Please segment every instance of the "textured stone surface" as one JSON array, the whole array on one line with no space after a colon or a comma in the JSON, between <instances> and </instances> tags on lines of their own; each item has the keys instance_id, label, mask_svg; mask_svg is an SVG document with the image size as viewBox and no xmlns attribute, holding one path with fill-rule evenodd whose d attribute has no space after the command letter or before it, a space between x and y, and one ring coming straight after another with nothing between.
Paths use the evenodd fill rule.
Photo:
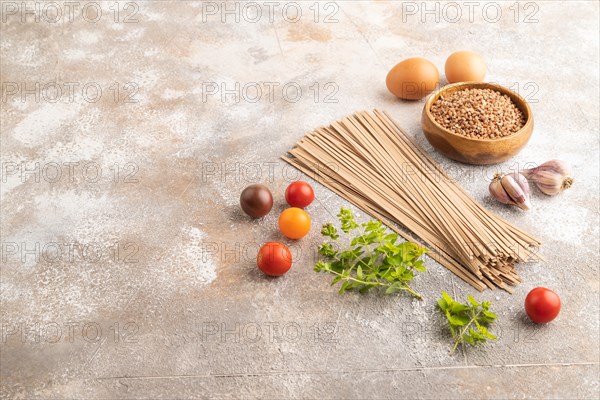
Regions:
<instances>
[{"instance_id":1,"label":"textured stone surface","mask_svg":"<svg viewBox=\"0 0 600 400\"><path fill-rule=\"evenodd\" d=\"M463 16L454 24L455 11L439 3L439 22L418 3L356 2L320 3L317 23L311 3L302 3L302 18L292 23L295 4L280 2L271 13L264 3L260 18L239 2L239 15L223 15L221 2L168 2L120 3L118 16L112 2L102 2L102 15L96 23L92 7L84 19L78 7L71 22L64 4L60 22L37 21L3 2L1 32L2 267L1 272L1 394L7 398L144 398L148 397L289 398L566 398L594 398L599 392L598 159L598 3L593 1L520 3L517 18L510 2L502 3L500 20L493 22L495 5L476 4L471 23L467 6L459 2ZM385 109L482 204L542 239L546 263L519 266L523 282L513 295L497 291L477 292L430 259L414 285L426 298L422 302L402 297L338 295L326 278L311 271L319 236L317 227L330 220L345 202L313 180L317 201L308 207L315 229L299 242L284 241L275 227L287 183L301 176L278 160L305 132L349 113L376 107ZM537 125L529 145L516 158L497 167L475 167L456 164L433 152L418 127L422 102L401 102L388 95L383 81L388 69L403 58L422 55L441 67L450 52L466 48L481 53L490 67L487 79L515 88L530 101ZM533 191L534 209L527 213L497 205L488 198L486 180L498 169L561 158L573 165L575 187L554 199ZM500 317L498 342L449 354L451 343L433 306L442 289L464 299L469 293L492 301ZM564 307L556 322L540 327L527 322L522 306L526 293L535 286L548 286L561 295ZM255 268L256 249L267 240L283 240L296 255L293 269L281 279L265 278ZM276 204L269 216L253 222L238 207L239 192L252 181L271 186ZM56 93L51 81L61 86L64 93L53 103ZM222 93L220 85L235 91L237 81L240 95ZM39 95L22 93L40 83ZM71 99L67 82L77 83Z\"/></svg>"}]
</instances>

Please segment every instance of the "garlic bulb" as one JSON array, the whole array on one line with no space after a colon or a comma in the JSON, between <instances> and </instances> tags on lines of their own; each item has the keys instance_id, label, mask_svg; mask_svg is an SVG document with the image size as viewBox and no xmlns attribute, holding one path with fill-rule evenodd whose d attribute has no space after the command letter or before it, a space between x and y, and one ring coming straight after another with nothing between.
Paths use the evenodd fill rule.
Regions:
<instances>
[{"instance_id":1,"label":"garlic bulb","mask_svg":"<svg viewBox=\"0 0 600 400\"><path fill-rule=\"evenodd\" d=\"M575 180L570 175L570 169L563 161L557 160L552 160L538 166L538 167L521 171L524 176L534 182L539 189L544 193L548 195L555 195L570 187Z\"/></svg>"},{"instance_id":2,"label":"garlic bulb","mask_svg":"<svg viewBox=\"0 0 600 400\"><path fill-rule=\"evenodd\" d=\"M498 201L504 204L515 205L524 210L529 210L531 207L529 196L530 191L527 180L523 175L516 173L506 174L507 175L496 174L489 187L490 194Z\"/></svg>"}]
</instances>

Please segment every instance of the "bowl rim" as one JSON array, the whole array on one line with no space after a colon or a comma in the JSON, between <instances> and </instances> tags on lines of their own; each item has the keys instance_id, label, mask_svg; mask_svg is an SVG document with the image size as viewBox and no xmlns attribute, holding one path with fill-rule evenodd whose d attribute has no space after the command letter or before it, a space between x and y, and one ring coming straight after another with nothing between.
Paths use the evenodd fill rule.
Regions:
<instances>
[{"instance_id":1,"label":"bowl rim","mask_svg":"<svg viewBox=\"0 0 600 400\"><path fill-rule=\"evenodd\" d=\"M424 110L428 118L435 127L441 130L443 133L467 140L479 142L499 142L514 139L519 136L528 131L533 121L533 115L530 107L527 101L516 92L497 83L469 81L461 82L448 84L440 88L429 96L425 104ZM514 104L519 108L523 107L527 112L528 117L523 126L516 132L511 135L500 138L478 138L468 137L454 132L440 125L435 119L431 113L430 109L434 102L447 90L461 86L489 88L491 87L503 94L510 94L516 98L520 104Z\"/></svg>"}]
</instances>

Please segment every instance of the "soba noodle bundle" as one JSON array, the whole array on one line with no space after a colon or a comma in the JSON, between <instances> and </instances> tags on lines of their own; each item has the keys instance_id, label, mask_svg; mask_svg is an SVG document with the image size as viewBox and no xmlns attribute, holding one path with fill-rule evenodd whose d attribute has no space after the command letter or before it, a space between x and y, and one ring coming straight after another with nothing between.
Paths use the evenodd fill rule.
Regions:
<instances>
[{"instance_id":1,"label":"soba noodle bundle","mask_svg":"<svg viewBox=\"0 0 600 400\"><path fill-rule=\"evenodd\" d=\"M381 220L407 240L424 242L435 252L430 254L441 264L479 290L496 286L512 292L509 286L521 281L514 268L517 262L541 260L535 251L541 244L538 240L485 209L473 199L423 150L414 141L387 113L376 110L372 112L359 112L307 134L283 159L307 174L366 212ZM417 238L403 228L412 232Z\"/></svg>"}]
</instances>

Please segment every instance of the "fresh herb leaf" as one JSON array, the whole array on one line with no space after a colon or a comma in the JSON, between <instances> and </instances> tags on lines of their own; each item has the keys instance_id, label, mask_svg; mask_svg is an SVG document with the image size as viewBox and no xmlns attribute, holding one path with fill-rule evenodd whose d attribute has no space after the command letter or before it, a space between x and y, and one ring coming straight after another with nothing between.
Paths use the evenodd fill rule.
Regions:
<instances>
[{"instance_id":1,"label":"fresh herb leaf","mask_svg":"<svg viewBox=\"0 0 600 400\"><path fill-rule=\"evenodd\" d=\"M341 224L341 228L343 232L348 233L353 230L358 228L360 226L354 221L354 216L350 210L345 208L341 208L340 212L337 216L339 219Z\"/></svg>"},{"instance_id":2,"label":"fresh herb leaf","mask_svg":"<svg viewBox=\"0 0 600 400\"><path fill-rule=\"evenodd\" d=\"M466 345L464 344L474 345L485 342L489 339L496 340L496 336L490 333L487 329L497 319L497 315L490 311L491 302L487 301L480 303L475 300L472 296L468 296L468 303L464 304L456 301L449 295L445 292L442 292L442 296L438 301L438 307L443 312L447 319L450 331L454 340L454 345L451 352L452 354L459 344Z\"/></svg>"},{"instance_id":3,"label":"fresh herb leaf","mask_svg":"<svg viewBox=\"0 0 600 400\"><path fill-rule=\"evenodd\" d=\"M356 222L350 209L341 208L338 217L342 231L349 236L349 243L343 245L339 240L338 230L330 223L323 225L321 232L323 236L330 239L319 247L319 254L328 260L317 262L314 268L315 272L325 272L335 275L332 285L342 282L339 292L343 293L348 290L357 289L361 294L375 287L384 287L386 295L403 291L420 299L421 295L414 291L409 284L413 279L416 273L426 271L423 261L419 259L428 250L414 243L408 242L398 243L399 236L395 233L388 233L386 228L381 221L373 220L360 224Z\"/></svg>"},{"instance_id":4,"label":"fresh herb leaf","mask_svg":"<svg viewBox=\"0 0 600 400\"><path fill-rule=\"evenodd\" d=\"M338 252L336 251L331 243L323 243L319 248L319 254L320 254L326 257L332 258L336 256Z\"/></svg>"},{"instance_id":5,"label":"fresh herb leaf","mask_svg":"<svg viewBox=\"0 0 600 400\"><path fill-rule=\"evenodd\" d=\"M337 229L331 224L324 224L321 230L321 234L324 236L329 237L334 240L336 240L339 236L337 233Z\"/></svg>"}]
</instances>

